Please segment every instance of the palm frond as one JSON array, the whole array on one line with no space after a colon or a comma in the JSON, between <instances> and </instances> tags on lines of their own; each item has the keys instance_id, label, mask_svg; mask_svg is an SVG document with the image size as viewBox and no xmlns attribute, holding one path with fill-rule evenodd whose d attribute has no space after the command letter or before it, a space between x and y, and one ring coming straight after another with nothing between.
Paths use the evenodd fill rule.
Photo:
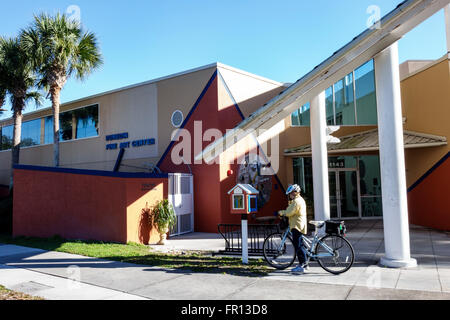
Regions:
<instances>
[{"instance_id":1,"label":"palm frond","mask_svg":"<svg viewBox=\"0 0 450 320\"><path fill-rule=\"evenodd\" d=\"M69 18L67 15L58 13L54 16L44 13L35 16L33 24L29 28L22 31L21 36L22 45L32 58L34 68L39 76L37 84L39 88L43 88L47 90L52 86L56 85L60 86L64 84L66 79L72 75L79 79L83 79L102 64L102 57L100 53L98 43L93 33L83 33L81 25L78 21Z\"/></svg>"},{"instance_id":2,"label":"palm frond","mask_svg":"<svg viewBox=\"0 0 450 320\"><path fill-rule=\"evenodd\" d=\"M34 101L36 107L38 107L42 105L43 103L43 96L41 92L37 91L31 91L33 92L28 92L25 97L25 102L32 101Z\"/></svg>"},{"instance_id":3,"label":"palm frond","mask_svg":"<svg viewBox=\"0 0 450 320\"><path fill-rule=\"evenodd\" d=\"M34 72L33 64L24 49L19 38L0 38L0 98L3 98L3 103L7 95L10 97L12 105L16 108L24 108L28 96L37 98L38 96L32 91L36 85L36 75Z\"/></svg>"},{"instance_id":4,"label":"palm frond","mask_svg":"<svg viewBox=\"0 0 450 320\"><path fill-rule=\"evenodd\" d=\"M99 50L98 42L94 34L88 32L83 35L74 53L74 56L72 62L71 68L75 71L76 77L81 80L85 79L85 77L100 67L103 63L102 56Z\"/></svg>"},{"instance_id":5,"label":"palm frond","mask_svg":"<svg viewBox=\"0 0 450 320\"><path fill-rule=\"evenodd\" d=\"M4 105L6 98L6 93L7 95L6 89L2 88L0 88L0 113L4 110L2 109Z\"/></svg>"}]
</instances>

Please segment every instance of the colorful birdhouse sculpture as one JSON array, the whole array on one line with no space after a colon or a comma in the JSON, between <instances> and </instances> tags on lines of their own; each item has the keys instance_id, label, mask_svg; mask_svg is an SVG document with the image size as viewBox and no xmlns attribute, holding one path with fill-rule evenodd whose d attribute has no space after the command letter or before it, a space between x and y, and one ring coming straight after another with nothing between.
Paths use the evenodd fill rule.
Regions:
<instances>
[{"instance_id":1,"label":"colorful birdhouse sculpture","mask_svg":"<svg viewBox=\"0 0 450 320\"><path fill-rule=\"evenodd\" d=\"M259 191L250 184L238 184L231 189L228 193L230 197L231 205L231 214L242 214L240 215L247 214L256 213L258 210L258 197Z\"/></svg>"}]
</instances>

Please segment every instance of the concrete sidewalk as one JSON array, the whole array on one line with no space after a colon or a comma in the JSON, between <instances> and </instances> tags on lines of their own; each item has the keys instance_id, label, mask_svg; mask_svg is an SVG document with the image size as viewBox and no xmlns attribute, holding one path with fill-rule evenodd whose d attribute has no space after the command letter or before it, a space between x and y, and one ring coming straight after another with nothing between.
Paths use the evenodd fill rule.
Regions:
<instances>
[{"instance_id":1,"label":"concrete sidewalk","mask_svg":"<svg viewBox=\"0 0 450 320\"><path fill-rule=\"evenodd\" d=\"M378 265L380 259L384 254L384 244L383 225L382 221L349 222L348 238L354 247L356 256L355 263L351 270L344 274L336 277L331 277L317 264L313 265L309 273L301 277L294 277L286 271L277 271L269 276L274 280L299 281L313 283L339 284L362 287L373 289L383 288L390 289L415 290L421 292L433 292L450 293L450 238L448 233L416 226L410 226L411 248L411 254L418 262L418 267L407 269L395 269L385 268Z\"/></svg>"},{"instance_id":2,"label":"concrete sidewalk","mask_svg":"<svg viewBox=\"0 0 450 320\"><path fill-rule=\"evenodd\" d=\"M292 275L287 272L276 272L267 277L251 277L213 273L193 273L155 267L116 262L57 252L52 252L9 245L0 245L0 283L8 288L48 299L69 300L81 299L94 300L109 299L204 300L262 300L273 299L312 300L381 299L450 299L449 287L442 287L442 278L440 278L440 290L429 286L436 274L445 277L444 263L450 257L443 250L441 255L433 256L434 265L423 265L416 270L399 270L383 269L370 264L377 259L376 256L382 247L378 238L379 234L375 224L361 235L353 230L354 243L359 253L358 263L349 273L339 276L335 276L323 273L317 266L313 266L307 275L300 276ZM448 238L444 237L435 243L447 247ZM379 268L374 271L367 272L370 268ZM444 271L440 273L436 271L436 264L440 271ZM423 238L419 237L418 242L422 243ZM360 243L363 238L366 244ZM423 263L428 259L426 254Z\"/></svg>"},{"instance_id":3,"label":"concrete sidewalk","mask_svg":"<svg viewBox=\"0 0 450 320\"><path fill-rule=\"evenodd\" d=\"M321 284L356 286L371 288L402 289L435 292L450 293L450 238L449 233L412 225L410 227L411 249L412 257L418 260L418 267L411 269L393 269L378 267L378 263L384 252L383 220L355 220L346 222L348 231L347 237L354 247L356 256L355 263L351 271L339 276L332 276L324 271L318 264L312 264L308 274L300 277L292 274L288 271L276 271L267 278L274 280ZM154 250L175 252L179 251L200 249L214 251L216 252L224 248L224 240L219 234L205 234L195 233L176 237L170 239L168 245L163 247L157 246L151 246Z\"/></svg>"},{"instance_id":4,"label":"concrete sidewalk","mask_svg":"<svg viewBox=\"0 0 450 320\"><path fill-rule=\"evenodd\" d=\"M275 282L273 278L236 276L210 273L193 273L103 260L63 253L45 251L3 244L0 248L0 283L8 288L48 299L65 300L97 300L108 299L123 300L127 299L184 300L247 300L251 299L262 300L272 299L311 300L383 299L450 299L450 293L384 289L375 289L367 287L297 281L293 278Z\"/></svg>"},{"instance_id":5,"label":"concrete sidewalk","mask_svg":"<svg viewBox=\"0 0 450 320\"><path fill-rule=\"evenodd\" d=\"M265 277L252 277L214 273L197 273L110 261L63 253L46 251L10 245L0 245L0 284L8 288L48 299L92 300L111 299L213 300L224 299L230 300L267 299L317 300L332 299L340 300L353 299L450 299L450 239L449 234L411 225L411 248L413 257L418 260L419 267L412 269L391 269L381 268L377 264L384 251L383 230L382 221L348 222L348 237L354 246L356 253L356 261L354 267L347 273L337 276L326 273L317 264L313 264L307 274L300 276L292 274L288 271L277 271ZM163 251L203 250L216 251L224 248L224 243L218 234L193 234L172 238L166 247L153 247Z\"/></svg>"},{"instance_id":6,"label":"concrete sidewalk","mask_svg":"<svg viewBox=\"0 0 450 320\"><path fill-rule=\"evenodd\" d=\"M51 300L141 300L146 298L126 293L122 291L96 285L86 283L81 280L81 270L77 265L66 266L62 266L66 257L59 256L59 254L53 255L53 259L49 259L48 263L56 267L65 269L63 273L46 272L37 268L29 269L26 261L34 260L35 257L47 254L42 250L16 246L6 245L0 245L0 284L11 290L21 292ZM6 264L2 264L8 261L22 261L22 263L18 263L16 267Z\"/></svg>"}]
</instances>

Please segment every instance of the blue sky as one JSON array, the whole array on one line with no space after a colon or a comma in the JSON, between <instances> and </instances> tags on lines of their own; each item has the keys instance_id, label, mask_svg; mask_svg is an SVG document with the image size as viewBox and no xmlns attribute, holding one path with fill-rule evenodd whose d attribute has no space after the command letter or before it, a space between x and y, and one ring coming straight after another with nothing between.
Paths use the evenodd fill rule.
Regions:
<instances>
[{"instance_id":1,"label":"blue sky","mask_svg":"<svg viewBox=\"0 0 450 320\"><path fill-rule=\"evenodd\" d=\"M15 36L21 28L26 27L32 20L33 15L42 12L66 12L69 7L75 5L79 7L83 26L98 36L105 64L85 81L70 80L62 92L61 101L65 102L212 63L218 61L281 82L294 82L365 29L370 15L366 12L369 6L376 5L380 8L382 16L396 7L401 0L292 0L288 1L242 0L172 0L161 1L145 0L112 1L97 0L19 0L3 2L0 23L0 35L5 36ZM399 44L400 62L410 59L437 59L446 53L444 15L442 10L401 39ZM32 104L27 107L27 112L35 110L36 106ZM44 107L50 106L50 101L46 99ZM0 116L4 118L11 115L7 112Z\"/></svg>"}]
</instances>

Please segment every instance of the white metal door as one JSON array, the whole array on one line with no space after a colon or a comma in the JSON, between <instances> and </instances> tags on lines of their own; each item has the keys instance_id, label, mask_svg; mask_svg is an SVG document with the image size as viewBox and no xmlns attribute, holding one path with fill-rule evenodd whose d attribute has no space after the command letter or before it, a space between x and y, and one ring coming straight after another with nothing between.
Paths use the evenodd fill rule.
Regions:
<instances>
[{"instance_id":1,"label":"white metal door","mask_svg":"<svg viewBox=\"0 0 450 320\"><path fill-rule=\"evenodd\" d=\"M173 206L177 217L177 223L171 231L170 234L173 236L193 232L194 230L194 210L193 187L193 176L190 174L169 174L169 200Z\"/></svg>"}]
</instances>

